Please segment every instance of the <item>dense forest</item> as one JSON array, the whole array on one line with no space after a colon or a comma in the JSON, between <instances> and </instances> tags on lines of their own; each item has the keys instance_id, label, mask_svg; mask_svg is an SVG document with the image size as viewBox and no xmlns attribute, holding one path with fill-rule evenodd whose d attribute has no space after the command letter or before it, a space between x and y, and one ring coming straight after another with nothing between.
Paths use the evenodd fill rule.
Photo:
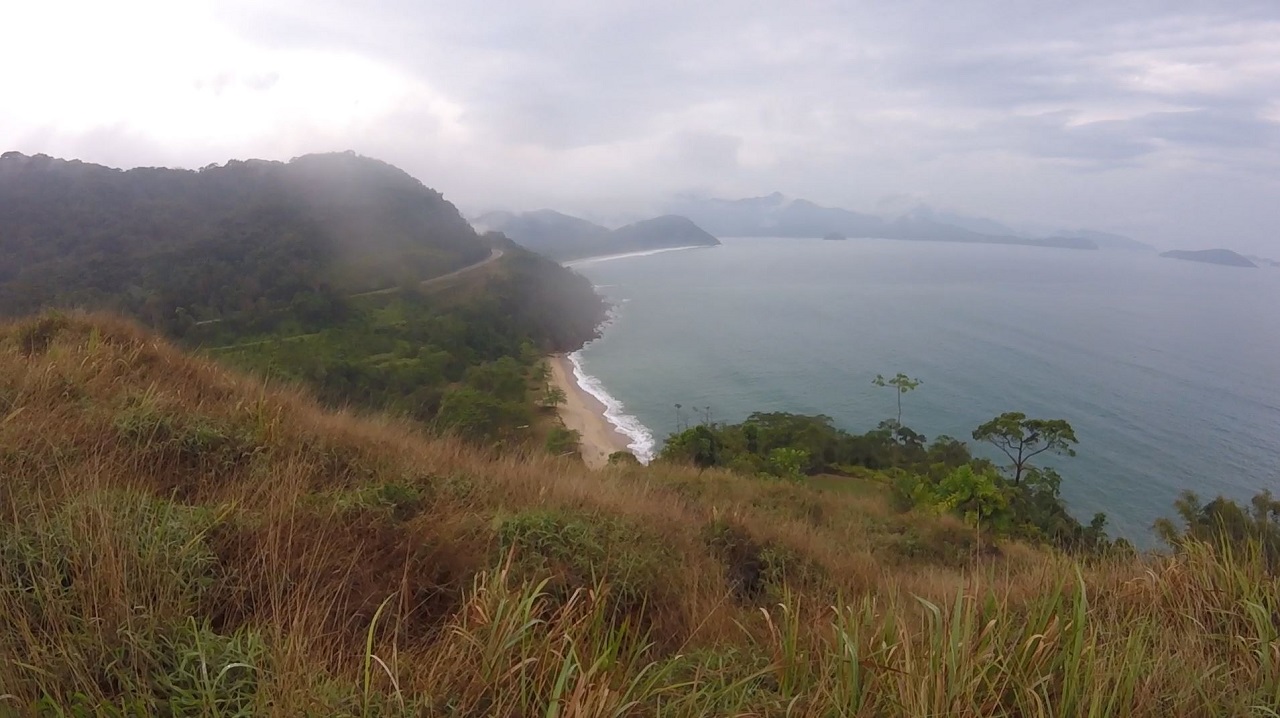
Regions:
<instances>
[{"instance_id":1,"label":"dense forest","mask_svg":"<svg viewBox=\"0 0 1280 718\"><path fill-rule=\"evenodd\" d=\"M195 171L149 168L122 171L82 162L9 153L0 158L0 315L21 315L43 307L106 309L127 314L188 345L275 377L308 383L330 404L396 411L480 438L494 438L526 423L537 381L526 381L545 352L574 349L592 337L605 309L587 280L495 233L479 236L444 197L390 164L348 153L303 156L289 162L233 161ZM495 385L510 387L497 395L466 390Z\"/></svg>"},{"instance_id":2,"label":"dense forest","mask_svg":"<svg viewBox=\"0 0 1280 718\"><path fill-rule=\"evenodd\" d=\"M9 152L0 157L0 313L19 314L52 304L111 307L165 328L186 314L198 321L279 307L307 294L356 293L425 279L481 260L490 252L451 203L392 165L350 154L307 155L288 162L234 161L193 171L149 167L122 171L92 164Z\"/></svg>"}]
</instances>

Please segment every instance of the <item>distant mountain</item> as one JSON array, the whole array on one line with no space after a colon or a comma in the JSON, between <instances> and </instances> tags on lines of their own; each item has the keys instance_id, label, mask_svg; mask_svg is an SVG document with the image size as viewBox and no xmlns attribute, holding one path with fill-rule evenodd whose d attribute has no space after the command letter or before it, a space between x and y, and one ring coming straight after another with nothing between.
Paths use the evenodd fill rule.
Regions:
<instances>
[{"instance_id":1,"label":"distant mountain","mask_svg":"<svg viewBox=\"0 0 1280 718\"><path fill-rule=\"evenodd\" d=\"M1098 249L1097 245L1087 239L1079 238L1055 237L1043 239L1030 238L1013 235L990 235L921 217L905 216L899 218L888 225L890 233L887 238L921 241L931 241L965 243L1019 245L1074 249Z\"/></svg>"},{"instance_id":2,"label":"distant mountain","mask_svg":"<svg viewBox=\"0 0 1280 718\"><path fill-rule=\"evenodd\" d=\"M1024 234L1002 223L992 219L981 217L975 217L944 210L935 209L926 205L921 205L910 211L907 215L916 218L928 220L942 224L949 225L981 234L997 236L1024 236Z\"/></svg>"},{"instance_id":3,"label":"distant mountain","mask_svg":"<svg viewBox=\"0 0 1280 718\"><path fill-rule=\"evenodd\" d=\"M607 228L582 219L547 209L522 213L492 212L473 219L473 225L482 230L499 231L526 248L554 259L574 258L609 253L609 238L611 231Z\"/></svg>"},{"instance_id":4,"label":"distant mountain","mask_svg":"<svg viewBox=\"0 0 1280 718\"><path fill-rule=\"evenodd\" d=\"M669 212L687 217L716 236L768 236L776 231L778 221L777 214L790 202L781 194L776 192L767 196L734 200L693 198L689 197L679 199L667 208Z\"/></svg>"},{"instance_id":5,"label":"distant mountain","mask_svg":"<svg viewBox=\"0 0 1280 718\"><path fill-rule=\"evenodd\" d=\"M1056 232L1053 237L1084 239L1094 242L1100 249L1113 250L1140 251L1157 251L1154 246L1122 235L1085 229Z\"/></svg>"},{"instance_id":6,"label":"distant mountain","mask_svg":"<svg viewBox=\"0 0 1280 718\"><path fill-rule=\"evenodd\" d=\"M1280 261L1275 260L1255 255L1245 255L1249 260L1260 266L1271 267L1280 267Z\"/></svg>"},{"instance_id":7,"label":"distant mountain","mask_svg":"<svg viewBox=\"0 0 1280 718\"><path fill-rule=\"evenodd\" d=\"M633 223L617 229L610 234L609 241L611 248L623 252L665 248L672 247L711 246L720 245L719 240L686 217L675 215L664 216Z\"/></svg>"},{"instance_id":8,"label":"distant mountain","mask_svg":"<svg viewBox=\"0 0 1280 718\"><path fill-rule=\"evenodd\" d=\"M951 216L922 207L893 220L842 208L827 207L802 199L789 200L779 193L762 197L734 200L681 197L671 204L669 210L689 218L717 236L743 236L817 238L833 233L852 238L875 238L928 241L1018 245L1080 249L1096 249L1097 245L1089 239L1073 237L1035 239L1018 236L994 221L971 218L964 219L967 225L1001 233L987 233L945 222L940 219Z\"/></svg>"},{"instance_id":9,"label":"distant mountain","mask_svg":"<svg viewBox=\"0 0 1280 718\"><path fill-rule=\"evenodd\" d=\"M1162 253L1158 256L1169 258L1234 267L1257 268L1255 264L1247 258L1233 251L1219 248L1215 249L1193 251L1175 250Z\"/></svg>"},{"instance_id":10,"label":"distant mountain","mask_svg":"<svg viewBox=\"0 0 1280 718\"><path fill-rule=\"evenodd\" d=\"M514 241L531 250L560 261L607 255L677 247L718 245L719 241L688 218L674 215L667 215L630 224L615 230L549 209L525 213L493 212L475 218L474 223L479 228L502 232Z\"/></svg>"}]
</instances>

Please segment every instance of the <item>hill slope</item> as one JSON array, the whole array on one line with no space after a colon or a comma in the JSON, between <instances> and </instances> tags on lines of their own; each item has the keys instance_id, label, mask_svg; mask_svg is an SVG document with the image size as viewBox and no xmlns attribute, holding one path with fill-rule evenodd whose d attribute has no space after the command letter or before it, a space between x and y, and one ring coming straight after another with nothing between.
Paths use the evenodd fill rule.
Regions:
<instances>
[{"instance_id":1,"label":"hill slope","mask_svg":"<svg viewBox=\"0 0 1280 718\"><path fill-rule=\"evenodd\" d=\"M310 155L285 163L250 160L191 171L160 169L114 170L96 165L9 153L0 158L0 316L56 304L124 311L173 337L241 366L310 385L331 405L394 411L482 440L520 441L518 428L530 424L533 386L526 378L542 352L574 350L595 335L606 309L587 280L494 234L480 237L443 197L391 165L350 154Z\"/></svg>"},{"instance_id":2,"label":"hill slope","mask_svg":"<svg viewBox=\"0 0 1280 718\"><path fill-rule=\"evenodd\" d=\"M714 246L720 244L717 238L707 232L685 217L674 215L666 215L659 217L640 221L615 229L610 236L611 246L615 248L626 247L621 251L626 252L679 247Z\"/></svg>"},{"instance_id":3,"label":"hill slope","mask_svg":"<svg viewBox=\"0 0 1280 718\"><path fill-rule=\"evenodd\" d=\"M53 314L0 325L0 664L0 701L16 714L239 715L586 715L1083 715L1091 709L1137 716L1262 714L1280 700L1280 665L1273 658L1280 604L1280 579L1247 560L1231 564L1194 545L1177 557L1147 560L1119 557L1084 564L1010 544L993 551L957 520L893 512L876 496L669 466L621 468L597 474L547 458L496 457L393 420L325 412L303 393L271 387L189 355L129 323L109 317Z\"/></svg>"},{"instance_id":4,"label":"hill slope","mask_svg":"<svg viewBox=\"0 0 1280 718\"><path fill-rule=\"evenodd\" d=\"M286 305L297 296L320 292L343 294L383 288L437 276L484 259L491 250L442 196L391 165L350 154L307 155L285 163L250 160L209 166L197 171L151 168L122 171L91 164L9 152L0 157L0 313L18 314L52 304L115 308L162 327L179 312L200 320Z\"/></svg>"},{"instance_id":5,"label":"hill slope","mask_svg":"<svg viewBox=\"0 0 1280 718\"><path fill-rule=\"evenodd\" d=\"M506 234L521 245L541 254L561 261L666 248L719 245L718 240L685 217L668 215L638 222L613 230L581 219L550 210L540 210L526 213L491 212L475 219L477 225Z\"/></svg>"}]
</instances>

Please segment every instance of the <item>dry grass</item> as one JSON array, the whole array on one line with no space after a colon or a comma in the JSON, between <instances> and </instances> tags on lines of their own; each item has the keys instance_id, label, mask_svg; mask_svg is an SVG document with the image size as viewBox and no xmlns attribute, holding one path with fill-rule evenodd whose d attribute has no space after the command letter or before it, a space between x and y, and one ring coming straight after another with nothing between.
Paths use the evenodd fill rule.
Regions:
<instances>
[{"instance_id":1,"label":"dry grass","mask_svg":"<svg viewBox=\"0 0 1280 718\"><path fill-rule=\"evenodd\" d=\"M103 715L715 715L880 716L1275 715L1280 701L1280 583L1257 561L1198 548L1178 557L1113 559L1085 565L1023 545L990 550L957 522L894 513L873 496L665 467L588 472L575 463L538 456L490 455L393 419L322 411L303 393L228 372L111 317L47 315L0 328L0 714Z\"/></svg>"}]
</instances>

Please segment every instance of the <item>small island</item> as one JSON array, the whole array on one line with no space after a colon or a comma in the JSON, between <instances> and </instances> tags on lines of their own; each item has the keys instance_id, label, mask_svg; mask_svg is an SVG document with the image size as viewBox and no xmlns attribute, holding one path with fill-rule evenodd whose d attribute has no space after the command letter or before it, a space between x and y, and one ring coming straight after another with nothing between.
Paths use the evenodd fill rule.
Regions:
<instances>
[{"instance_id":1,"label":"small island","mask_svg":"<svg viewBox=\"0 0 1280 718\"><path fill-rule=\"evenodd\" d=\"M846 236L840 233L836 232L831 232L824 235L823 239L831 241L840 241L848 239Z\"/></svg>"},{"instance_id":2,"label":"small island","mask_svg":"<svg viewBox=\"0 0 1280 718\"><path fill-rule=\"evenodd\" d=\"M1245 257L1233 251L1219 248L1219 249L1198 250L1194 251L1178 250L1165 251L1159 255L1162 257L1235 267L1256 268L1257 265Z\"/></svg>"}]
</instances>

